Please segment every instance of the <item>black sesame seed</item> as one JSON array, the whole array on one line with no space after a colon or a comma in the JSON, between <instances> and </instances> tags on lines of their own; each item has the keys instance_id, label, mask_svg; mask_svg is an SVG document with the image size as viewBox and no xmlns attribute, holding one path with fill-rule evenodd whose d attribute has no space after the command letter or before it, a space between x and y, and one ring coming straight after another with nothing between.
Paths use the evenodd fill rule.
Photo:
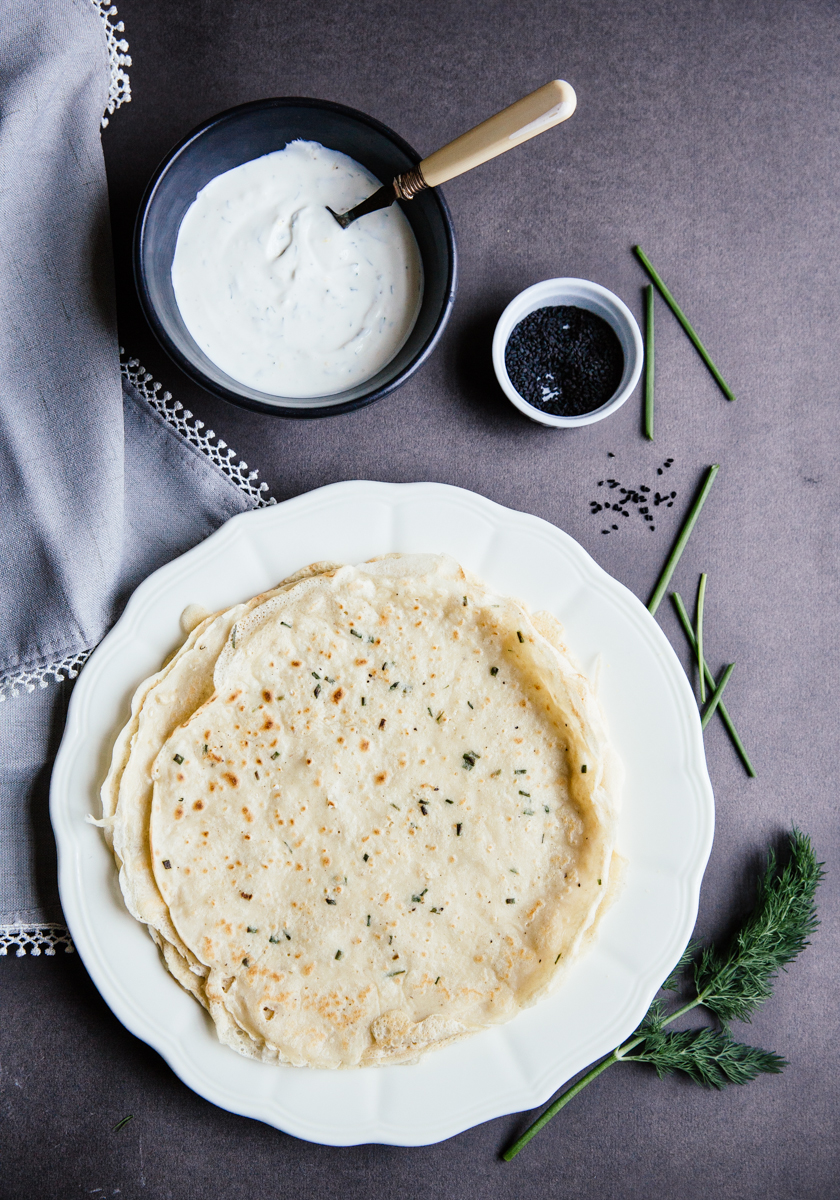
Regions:
<instances>
[{"instance_id":1,"label":"black sesame seed","mask_svg":"<svg viewBox=\"0 0 840 1200\"><path fill-rule=\"evenodd\" d=\"M544 411L558 415L580 415L602 407L618 389L624 365L624 358L620 343L611 326L598 315L574 306L547 306L529 314L513 330L505 350L505 364L512 384L527 402Z\"/></svg>"}]
</instances>

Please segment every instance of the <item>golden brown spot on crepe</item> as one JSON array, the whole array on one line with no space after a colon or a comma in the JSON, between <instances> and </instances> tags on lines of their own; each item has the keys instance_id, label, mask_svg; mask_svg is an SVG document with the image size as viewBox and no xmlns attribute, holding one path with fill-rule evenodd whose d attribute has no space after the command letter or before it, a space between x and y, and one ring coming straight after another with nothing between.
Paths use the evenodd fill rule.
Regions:
<instances>
[{"instance_id":1,"label":"golden brown spot on crepe","mask_svg":"<svg viewBox=\"0 0 840 1200\"><path fill-rule=\"evenodd\" d=\"M385 728L386 724L386 719L382 718L379 724L379 729L382 730Z\"/></svg>"},{"instance_id":2,"label":"golden brown spot on crepe","mask_svg":"<svg viewBox=\"0 0 840 1200\"><path fill-rule=\"evenodd\" d=\"M300 660L294 660L290 663L292 667L299 667L302 665Z\"/></svg>"},{"instance_id":3,"label":"golden brown spot on crepe","mask_svg":"<svg viewBox=\"0 0 840 1200\"><path fill-rule=\"evenodd\" d=\"M301 969L301 973L306 976L310 975L314 969L314 963L309 963Z\"/></svg>"},{"instance_id":4,"label":"golden brown spot on crepe","mask_svg":"<svg viewBox=\"0 0 840 1200\"><path fill-rule=\"evenodd\" d=\"M235 701L241 693L241 688L231 694L226 702L227 703L231 703Z\"/></svg>"},{"instance_id":5,"label":"golden brown spot on crepe","mask_svg":"<svg viewBox=\"0 0 840 1200\"><path fill-rule=\"evenodd\" d=\"M332 699L333 703L338 704L341 700L344 694L344 690L340 687L332 694Z\"/></svg>"},{"instance_id":6,"label":"golden brown spot on crepe","mask_svg":"<svg viewBox=\"0 0 840 1200\"><path fill-rule=\"evenodd\" d=\"M363 739L360 744L360 748L362 751L366 751L369 749L370 745L369 741Z\"/></svg>"},{"instance_id":7,"label":"golden brown spot on crepe","mask_svg":"<svg viewBox=\"0 0 840 1200\"><path fill-rule=\"evenodd\" d=\"M302 871L303 869L302 865L299 862L295 867L296 871Z\"/></svg>"},{"instance_id":8,"label":"golden brown spot on crepe","mask_svg":"<svg viewBox=\"0 0 840 1200\"><path fill-rule=\"evenodd\" d=\"M266 703L270 703L273 698L271 691L265 688L262 693L263 699Z\"/></svg>"},{"instance_id":9,"label":"golden brown spot on crepe","mask_svg":"<svg viewBox=\"0 0 840 1200\"><path fill-rule=\"evenodd\" d=\"M253 821L253 817L246 805L245 805L242 809L242 813L246 820L250 823Z\"/></svg>"},{"instance_id":10,"label":"golden brown spot on crepe","mask_svg":"<svg viewBox=\"0 0 840 1200\"><path fill-rule=\"evenodd\" d=\"M354 664L358 667L362 666L367 665L367 659L356 659Z\"/></svg>"},{"instance_id":11,"label":"golden brown spot on crepe","mask_svg":"<svg viewBox=\"0 0 840 1200\"><path fill-rule=\"evenodd\" d=\"M328 854L324 852L321 860L322 866L327 867L331 864L331 860Z\"/></svg>"},{"instance_id":12,"label":"golden brown spot on crepe","mask_svg":"<svg viewBox=\"0 0 840 1200\"><path fill-rule=\"evenodd\" d=\"M267 716L262 726L262 730L266 731L270 730L275 727L275 722Z\"/></svg>"},{"instance_id":13,"label":"golden brown spot on crepe","mask_svg":"<svg viewBox=\"0 0 840 1200\"><path fill-rule=\"evenodd\" d=\"M203 801L200 799L195 801L192 807L196 811L200 811L203 809L204 805Z\"/></svg>"},{"instance_id":14,"label":"golden brown spot on crepe","mask_svg":"<svg viewBox=\"0 0 840 1200\"><path fill-rule=\"evenodd\" d=\"M374 782L378 784L382 784L386 781L387 777L387 771L382 771L377 774L374 778Z\"/></svg>"},{"instance_id":15,"label":"golden brown spot on crepe","mask_svg":"<svg viewBox=\"0 0 840 1200\"><path fill-rule=\"evenodd\" d=\"M251 893L245 893L244 891L240 891L240 895L243 899L251 901L253 894Z\"/></svg>"},{"instance_id":16,"label":"golden brown spot on crepe","mask_svg":"<svg viewBox=\"0 0 840 1200\"><path fill-rule=\"evenodd\" d=\"M238 786L238 778L231 772L222 772L222 778L226 780L232 787Z\"/></svg>"},{"instance_id":17,"label":"golden brown spot on crepe","mask_svg":"<svg viewBox=\"0 0 840 1200\"><path fill-rule=\"evenodd\" d=\"M185 778L183 774L179 772L176 777L179 781L183 781L184 777Z\"/></svg>"}]
</instances>

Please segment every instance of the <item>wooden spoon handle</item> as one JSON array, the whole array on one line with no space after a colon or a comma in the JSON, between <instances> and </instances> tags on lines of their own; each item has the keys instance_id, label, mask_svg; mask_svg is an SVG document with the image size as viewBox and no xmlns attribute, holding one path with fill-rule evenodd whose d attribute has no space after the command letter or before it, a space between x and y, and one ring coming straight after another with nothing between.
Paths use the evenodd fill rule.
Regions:
<instances>
[{"instance_id":1,"label":"wooden spoon handle","mask_svg":"<svg viewBox=\"0 0 840 1200\"><path fill-rule=\"evenodd\" d=\"M570 84L561 80L553 80L457 138L422 161L420 165L421 175L428 186L433 187L472 169L564 121L574 113L576 105L576 95Z\"/></svg>"}]
</instances>

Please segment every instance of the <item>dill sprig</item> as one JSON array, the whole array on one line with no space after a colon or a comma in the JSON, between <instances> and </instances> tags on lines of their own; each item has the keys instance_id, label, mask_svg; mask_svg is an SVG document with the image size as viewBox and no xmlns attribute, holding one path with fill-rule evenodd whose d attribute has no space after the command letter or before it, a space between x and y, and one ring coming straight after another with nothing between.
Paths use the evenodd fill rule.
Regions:
<instances>
[{"instance_id":1,"label":"dill sprig","mask_svg":"<svg viewBox=\"0 0 840 1200\"><path fill-rule=\"evenodd\" d=\"M728 1029L703 1028L676 1032L650 1031L635 1053L622 1056L622 1061L652 1064L661 1080L679 1070L700 1084L720 1089L731 1083L742 1084L752 1081L761 1073L780 1073L787 1064L785 1060L774 1053L735 1041Z\"/></svg>"},{"instance_id":2,"label":"dill sprig","mask_svg":"<svg viewBox=\"0 0 840 1200\"><path fill-rule=\"evenodd\" d=\"M753 1013L770 997L776 977L804 950L818 925L815 892L824 875L823 864L817 862L809 837L794 827L789 837L789 861L780 869L775 851L769 850L765 870L758 880L755 907L728 946L703 948L690 943L659 990L679 991L691 971L695 996L669 1014L661 998L656 997L633 1035L588 1071L547 1108L501 1157L509 1162L561 1108L606 1069L619 1061L651 1064L661 1078L679 1071L700 1084L720 1089L730 1084L746 1084L761 1074L778 1074L787 1064L779 1055L735 1040L726 1024L731 1020L749 1021ZM668 1031L665 1027L700 1005L717 1017L721 1027Z\"/></svg>"},{"instance_id":3,"label":"dill sprig","mask_svg":"<svg viewBox=\"0 0 840 1200\"><path fill-rule=\"evenodd\" d=\"M790 860L779 871L775 852L770 849L766 870L759 879L755 909L739 931L729 948L721 953L714 945L703 951L695 966L694 979L698 1003L709 1009L722 1021L749 1021L754 1011L770 997L775 979L805 948L819 924L815 904L816 889L824 875L823 865L817 862L809 838L795 828L790 837Z\"/></svg>"}]
</instances>

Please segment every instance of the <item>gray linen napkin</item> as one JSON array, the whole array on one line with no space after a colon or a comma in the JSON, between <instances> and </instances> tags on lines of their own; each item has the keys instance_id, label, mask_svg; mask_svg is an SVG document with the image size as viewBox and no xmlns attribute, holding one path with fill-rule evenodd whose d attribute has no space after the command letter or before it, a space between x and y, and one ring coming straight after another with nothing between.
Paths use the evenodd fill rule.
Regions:
<instances>
[{"instance_id":1,"label":"gray linen napkin","mask_svg":"<svg viewBox=\"0 0 840 1200\"><path fill-rule=\"evenodd\" d=\"M55 877L55 851L47 813L49 774L62 729L70 684L57 682L101 639L138 583L154 569L196 544L231 516L267 501L242 471L222 469L196 444L209 441L148 389L121 378L115 320L107 191L99 131L111 84L107 30L94 0L0 0L0 505L0 696L6 697L0 705L0 947L51 944L62 935L44 928L61 920Z\"/></svg>"}]
</instances>

